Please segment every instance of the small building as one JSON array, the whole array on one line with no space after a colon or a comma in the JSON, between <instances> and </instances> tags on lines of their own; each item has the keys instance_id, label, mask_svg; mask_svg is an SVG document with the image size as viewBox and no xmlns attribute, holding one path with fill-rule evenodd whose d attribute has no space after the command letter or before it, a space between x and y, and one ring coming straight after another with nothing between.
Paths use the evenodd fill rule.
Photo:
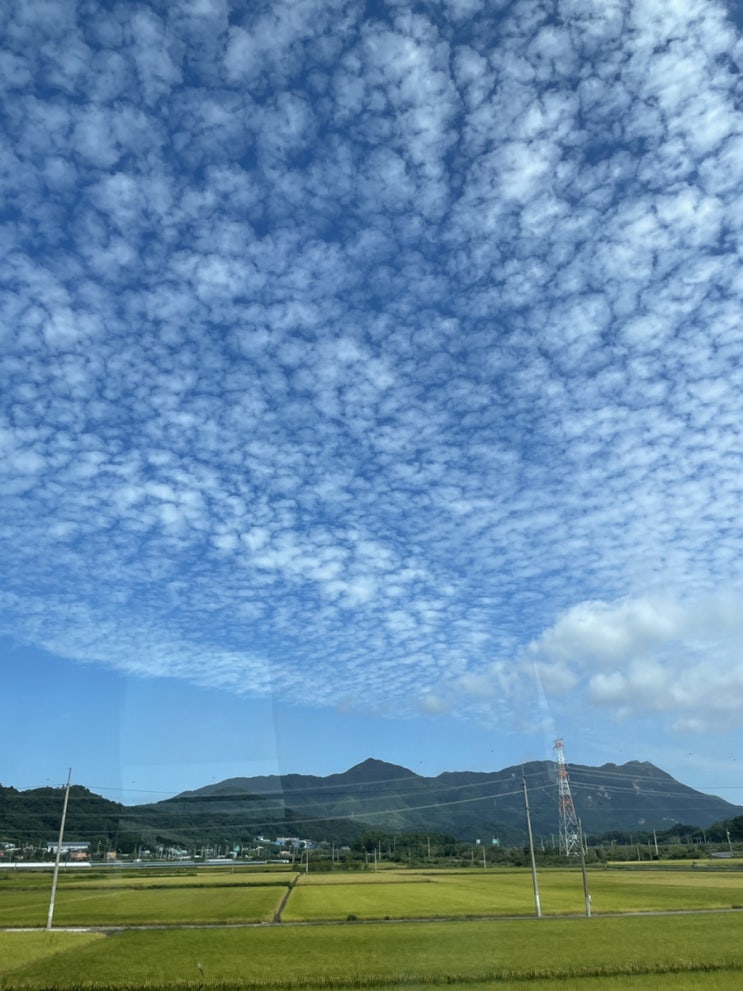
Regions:
<instances>
[{"instance_id":1,"label":"small building","mask_svg":"<svg viewBox=\"0 0 743 991\"><path fill-rule=\"evenodd\" d=\"M88 858L90 851L90 843L85 841L63 841L61 845L61 856L70 860L83 860ZM47 841L47 852L56 854L59 846L58 841Z\"/></svg>"}]
</instances>

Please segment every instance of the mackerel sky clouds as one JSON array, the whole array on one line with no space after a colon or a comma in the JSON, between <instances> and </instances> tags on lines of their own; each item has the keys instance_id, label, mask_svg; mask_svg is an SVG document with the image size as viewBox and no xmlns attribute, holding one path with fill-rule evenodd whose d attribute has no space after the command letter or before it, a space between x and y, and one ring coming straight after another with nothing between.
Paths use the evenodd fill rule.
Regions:
<instances>
[{"instance_id":1,"label":"mackerel sky clouds","mask_svg":"<svg viewBox=\"0 0 743 991\"><path fill-rule=\"evenodd\" d=\"M204 785L199 767L189 777L189 745L229 750L228 762L209 756L210 776L278 769L330 773L373 755L431 773L457 768L490 769L549 755L553 736L564 736L569 761L652 760L686 781L743 803L737 764L743 684L743 264L743 46L735 8L707 0L348 2L329 0L108 3L23 0L0 11L2 273L0 375L0 628L10 691L30 697L52 679L73 730L94 750L79 715L126 691L141 702L110 721L119 768L76 761L78 778L121 774L165 790ZM54 744L24 713L5 726L24 752L3 769L2 782L23 787L64 776L73 745ZM165 773L147 771L166 735L181 742ZM148 741L148 759L127 750L134 737Z\"/></svg>"}]
</instances>

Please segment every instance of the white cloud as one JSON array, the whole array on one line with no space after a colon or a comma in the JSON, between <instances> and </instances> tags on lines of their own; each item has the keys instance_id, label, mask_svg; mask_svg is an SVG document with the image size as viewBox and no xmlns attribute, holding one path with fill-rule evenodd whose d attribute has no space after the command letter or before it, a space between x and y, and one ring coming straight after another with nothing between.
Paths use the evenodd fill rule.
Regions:
<instances>
[{"instance_id":1,"label":"white cloud","mask_svg":"<svg viewBox=\"0 0 743 991\"><path fill-rule=\"evenodd\" d=\"M530 645L530 650L541 656L557 660L571 660L577 665L586 667L614 665L658 645L673 641L678 636L683 615L681 607L673 601L658 599L654 600L626 600L618 603L592 602L582 603L572 608L553 626Z\"/></svg>"},{"instance_id":2,"label":"white cloud","mask_svg":"<svg viewBox=\"0 0 743 991\"><path fill-rule=\"evenodd\" d=\"M550 681L553 692L569 690L579 683L583 683L586 701L609 707L624 718L645 712L675 713L680 725L696 724L697 729L723 729L733 725L743 683L743 668L738 649L743 628L743 612L740 595L719 593L685 603L669 596L627 599L612 603L588 601L572 608L527 648L538 667L541 679ZM568 672L568 679L561 689L558 683Z\"/></svg>"}]
</instances>

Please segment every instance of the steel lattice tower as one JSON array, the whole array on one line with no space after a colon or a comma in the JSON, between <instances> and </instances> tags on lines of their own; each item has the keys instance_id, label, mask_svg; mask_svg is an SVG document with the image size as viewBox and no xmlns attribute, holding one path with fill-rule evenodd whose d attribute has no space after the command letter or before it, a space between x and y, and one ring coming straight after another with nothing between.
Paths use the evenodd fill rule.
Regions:
<instances>
[{"instance_id":1,"label":"steel lattice tower","mask_svg":"<svg viewBox=\"0 0 743 991\"><path fill-rule=\"evenodd\" d=\"M570 789L567 765L565 758L562 739L556 739L554 743L554 760L558 789L559 811L559 851L567 856L579 854L581 839L579 825Z\"/></svg>"}]
</instances>

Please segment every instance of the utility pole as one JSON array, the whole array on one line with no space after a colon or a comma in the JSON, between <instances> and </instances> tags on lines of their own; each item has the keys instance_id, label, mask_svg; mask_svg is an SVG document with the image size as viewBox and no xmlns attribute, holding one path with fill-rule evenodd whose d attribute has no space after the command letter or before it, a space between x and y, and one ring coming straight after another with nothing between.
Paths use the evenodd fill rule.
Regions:
<instances>
[{"instance_id":1,"label":"utility pole","mask_svg":"<svg viewBox=\"0 0 743 991\"><path fill-rule=\"evenodd\" d=\"M579 819L580 845L580 858L582 874L584 897L586 912L587 917L591 918L591 897L589 891L586 867L585 858L585 852L584 839L581 822Z\"/></svg>"},{"instance_id":2,"label":"utility pole","mask_svg":"<svg viewBox=\"0 0 743 991\"><path fill-rule=\"evenodd\" d=\"M522 779L527 827L529 843L535 906L536 917L541 918L541 909L538 885L536 866L532 831L527 789L525 776L522 768Z\"/></svg>"},{"instance_id":3,"label":"utility pole","mask_svg":"<svg viewBox=\"0 0 743 991\"><path fill-rule=\"evenodd\" d=\"M71 774L71 770L69 768L64 801L56 854L50 899L47 922L47 931L52 928L54 910L61 855L65 824L69 797Z\"/></svg>"}]
</instances>

